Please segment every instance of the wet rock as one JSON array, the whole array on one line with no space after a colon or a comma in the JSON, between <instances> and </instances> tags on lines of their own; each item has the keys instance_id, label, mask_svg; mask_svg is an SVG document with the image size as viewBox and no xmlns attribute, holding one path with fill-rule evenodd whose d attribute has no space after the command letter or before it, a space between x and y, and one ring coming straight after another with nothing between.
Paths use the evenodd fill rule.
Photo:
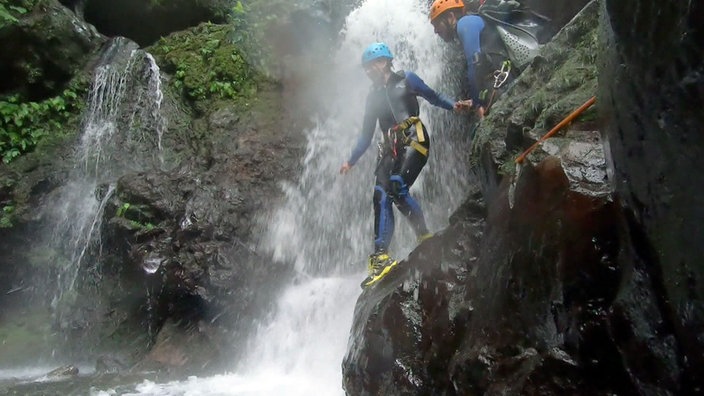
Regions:
<instances>
[{"instance_id":1,"label":"wet rock","mask_svg":"<svg viewBox=\"0 0 704 396\"><path fill-rule=\"evenodd\" d=\"M551 20L551 27L554 34L569 22L590 0L572 0L556 2L548 2L541 0L525 0L520 2L526 5L531 9L547 17Z\"/></svg>"},{"instance_id":2,"label":"wet rock","mask_svg":"<svg viewBox=\"0 0 704 396\"><path fill-rule=\"evenodd\" d=\"M41 0L26 13L17 16L17 22L4 24L0 29L0 72L4 77L0 83L0 93L19 94L28 100L39 101L56 95L64 89L69 81L83 69L91 59L91 54L106 40L87 24L81 20L55 0Z\"/></svg>"},{"instance_id":3,"label":"wet rock","mask_svg":"<svg viewBox=\"0 0 704 396\"><path fill-rule=\"evenodd\" d=\"M467 296L475 307L472 319L467 324L467 336L459 347L451 365L453 383L457 389L475 389L478 393L491 392L558 394L572 393L588 394L629 389L624 369L610 371L611 383L604 384L593 380L592 376L604 375L607 365L604 361L598 368L591 367L591 354L596 352L584 346L592 341L585 337L586 324L597 320L600 331L607 332L602 318L603 310L615 297L620 279L620 269L614 265L619 246L613 242L617 237L612 223L618 211L602 185L586 194L572 186L558 158L548 157L536 166L524 167L513 185L505 179L489 207L486 236L483 240L475 278L466 286ZM610 355L599 357L613 361L619 359L611 340Z\"/></svg>"},{"instance_id":4,"label":"wet rock","mask_svg":"<svg viewBox=\"0 0 704 396\"><path fill-rule=\"evenodd\" d=\"M704 252L701 224L704 214L701 198L702 173L693 170L703 167L704 139L699 132L704 121L701 109L704 98L704 74L701 44L704 37L704 10L701 3L656 4L645 8L635 1L605 1L602 7L603 25L601 34L606 50L603 55L600 94L606 104L604 139L610 148L608 158L616 191L624 204L625 227L628 231L623 240L624 248L618 262L630 271L614 311L613 326L631 373L641 393L670 393L692 394L704 391L702 371L704 363L704 270L701 263Z\"/></svg>"},{"instance_id":5,"label":"wet rock","mask_svg":"<svg viewBox=\"0 0 704 396\"><path fill-rule=\"evenodd\" d=\"M148 46L163 36L206 22L221 23L225 21L227 15L231 10L231 4L223 0L209 0L205 1L187 0L181 0L165 2L133 0L88 0L72 1L68 0L63 3L68 3L82 15L88 23L92 24L103 34L107 36L122 36L130 38L143 46Z\"/></svg>"},{"instance_id":6,"label":"wet rock","mask_svg":"<svg viewBox=\"0 0 704 396\"><path fill-rule=\"evenodd\" d=\"M131 368L132 372L152 371L154 370L187 374L189 367L199 367L205 371L210 365L220 364L228 356L220 346L227 341L222 333L218 334L215 328L203 322L187 324L177 323L173 320L167 320L161 329L150 352L141 361Z\"/></svg>"},{"instance_id":7,"label":"wet rock","mask_svg":"<svg viewBox=\"0 0 704 396\"><path fill-rule=\"evenodd\" d=\"M98 358L96 362L95 369L95 373L99 375L106 374L119 374L126 371L128 367L123 361L123 359L110 355L103 355Z\"/></svg>"},{"instance_id":8,"label":"wet rock","mask_svg":"<svg viewBox=\"0 0 704 396\"><path fill-rule=\"evenodd\" d=\"M58 379L64 377L68 377L75 376L79 374L79 370L76 366L72 365L66 365L55 369L46 374L47 379Z\"/></svg>"},{"instance_id":9,"label":"wet rock","mask_svg":"<svg viewBox=\"0 0 704 396\"><path fill-rule=\"evenodd\" d=\"M484 212L480 198L475 194L454 217L453 225L442 233L426 241L378 284L365 290L357 301L347 354L343 361L343 386L347 394L362 395L374 395L439 394L452 387L447 376L448 363L465 332L466 322L472 316L473 306L464 297L465 290L463 283L472 276L473 267L462 260L480 255L478 244L482 233ZM463 235L455 239L450 235Z\"/></svg>"}]
</instances>

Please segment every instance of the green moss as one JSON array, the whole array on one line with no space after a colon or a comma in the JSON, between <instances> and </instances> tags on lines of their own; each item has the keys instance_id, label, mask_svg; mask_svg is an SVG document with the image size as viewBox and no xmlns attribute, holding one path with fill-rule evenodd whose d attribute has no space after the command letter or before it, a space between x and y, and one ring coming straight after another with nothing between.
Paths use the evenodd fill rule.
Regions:
<instances>
[{"instance_id":1,"label":"green moss","mask_svg":"<svg viewBox=\"0 0 704 396\"><path fill-rule=\"evenodd\" d=\"M217 25L206 23L189 30L176 33L164 38L160 39L158 43L148 49L156 58L164 71L173 75L175 79L174 85L190 100L204 100L214 98L244 98L253 96L257 90L257 83L262 77L254 71L246 61L241 50L228 38L231 27L224 25Z\"/></svg>"}]
</instances>

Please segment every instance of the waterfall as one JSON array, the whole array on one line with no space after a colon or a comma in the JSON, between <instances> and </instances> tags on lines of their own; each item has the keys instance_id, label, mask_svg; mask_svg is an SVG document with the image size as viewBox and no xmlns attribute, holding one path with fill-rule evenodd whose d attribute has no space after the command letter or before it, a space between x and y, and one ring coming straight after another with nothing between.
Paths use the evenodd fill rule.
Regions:
<instances>
[{"instance_id":1,"label":"waterfall","mask_svg":"<svg viewBox=\"0 0 704 396\"><path fill-rule=\"evenodd\" d=\"M114 190L117 179L127 173L159 166L163 163L161 141L166 122L161 113L163 96L159 69L152 55L138 49L135 43L124 38L119 37L112 40L104 51L95 70L88 100L88 105L84 113L80 141L71 160L74 164L68 183L60 189L52 206L45 209L55 224L48 237L48 245L53 246L57 254L55 258L58 281L51 304L60 320L64 308L72 303L76 295L74 291L79 273L94 273L82 269L95 267L99 261L100 249L99 231L104 207ZM54 238L61 234L64 238Z\"/></svg>"},{"instance_id":2,"label":"waterfall","mask_svg":"<svg viewBox=\"0 0 704 396\"><path fill-rule=\"evenodd\" d=\"M355 301L361 292L359 285L366 275L366 260L372 249L372 199L376 150L374 144L345 177L338 174L340 166L348 157L360 130L365 98L370 83L359 64L363 49L372 42L384 40L395 54L395 68L415 71L431 88L450 87L442 78L444 69L443 46L435 36L427 16L427 0L367 0L348 16L341 44L333 62L333 85L325 82L329 95L325 114L307 134L307 148L302 162L303 170L298 181L284 185L285 203L269 215L269 231L263 241L278 261L293 262L300 276L280 294L276 311L258 330L246 355L233 374L162 384L146 381L137 386L133 394L166 395L342 395L341 364L349 335ZM432 231L441 230L447 223L449 214L457 207L468 189L468 180L458 175L466 160L467 138L460 132L442 131L446 127L460 124L450 112L421 103L421 117L425 120L433 140L429 162L411 191L421 203ZM401 260L415 245L415 237L402 216L396 216L398 223L391 250Z\"/></svg>"}]
</instances>

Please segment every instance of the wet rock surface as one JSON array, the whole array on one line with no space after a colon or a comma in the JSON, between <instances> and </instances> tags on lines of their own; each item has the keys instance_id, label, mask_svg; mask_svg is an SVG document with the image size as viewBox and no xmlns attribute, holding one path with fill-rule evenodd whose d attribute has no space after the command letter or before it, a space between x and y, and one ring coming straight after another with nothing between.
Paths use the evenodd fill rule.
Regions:
<instances>
[{"instance_id":1,"label":"wet rock surface","mask_svg":"<svg viewBox=\"0 0 704 396\"><path fill-rule=\"evenodd\" d=\"M81 20L55 0L42 0L26 14L19 16L17 23L4 23L0 29L0 72L4 77L0 82L0 93L9 93L18 94L30 100L37 101L56 95L64 89L69 81L85 67L92 58L93 54L105 40L93 27Z\"/></svg>"},{"instance_id":2,"label":"wet rock surface","mask_svg":"<svg viewBox=\"0 0 704 396\"><path fill-rule=\"evenodd\" d=\"M475 193L454 216L453 225L440 234L426 241L378 284L365 290L357 301L347 354L343 362L343 385L347 394L366 395L441 394L442 390L451 388L450 379L447 375L449 362L454 353L454 346L465 336L466 323L473 314L473 304L465 300L465 282L472 277L476 267L466 262L476 263L479 252L479 242L483 235L485 211L479 195ZM462 235L458 239L451 235Z\"/></svg>"},{"instance_id":3,"label":"wet rock surface","mask_svg":"<svg viewBox=\"0 0 704 396\"><path fill-rule=\"evenodd\" d=\"M290 279L292 268L276 263L257 244L258 236L264 232L260 218L282 195L277 183L294 176L303 142L291 129L278 127L283 119L270 117L254 104L244 112L233 103L224 101L212 106L202 119L210 134L200 142L194 158L169 171L159 170L125 175L119 179L114 194L105 206L102 233L103 253L102 308L76 306L67 320L67 327L75 329L72 337L97 336L97 344L105 343L104 334L138 334L143 346L135 351L137 357L149 352L132 370L164 370L175 373L212 372L237 360L237 345L252 329L259 312L266 311L280 285ZM273 110L279 106L277 85L260 90L256 103ZM84 316L100 322L101 326L87 326ZM125 296L139 303L126 303ZM120 287L110 286L118 278Z\"/></svg>"},{"instance_id":4,"label":"wet rock surface","mask_svg":"<svg viewBox=\"0 0 704 396\"><path fill-rule=\"evenodd\" d=\"M603 35L607 50L603 57L603 78L599 93L606 104L604 138L610 147L609 160L616 192L624 204L629 248L623 251L619 262L630 269L626 288L619 296L617 310L619 346L630 355L627 360L633 377L642 392L704 392L704 270L701 265L704 254L701 222L704 215L701 197L702 178L701 173L704 139L700 133L704 119L701 110L704 99L704 66L700 43L704 40L704 10L699 3L660 4L640 8L633 1L603 3ZM637 45L645 40L649 45Z\"/></svg>"},{"instance_id":5,"label":"wet rock surface","mask_svg":"<svg viewBox=\"0 0 704 396\"><path fill-rule=\"evenodd\" d=\"M118 141L135 149L110 158L113 163L127 164L127 169L144 169L130 172L117 179L113 191L106 182L93 191L98 202L111 193L101 213L100 243L88 246L86 256L92 257L77 273L76 286L61 304L61 312L51 317L49 311L43 312L46 326L40 330L56 337L52 346L65 358L79 360L100 357L97 371L107 375L128 375L132 372L155 371L174 374L216 371L237 361L237 345L254 326L255 314L265 310L282 282L288 281L292 270L283 263L276 264L256 243L265 226L259 219L282 197L279 182L295 177L305 142L300 129L288 123L282 84L262 77L242 61L227 78L247 80L247 88L227 96L209 93L195 98L186 96L169 63L183 60L155 55L163 67L160 106L165 121L159 154L149 149L158 145L151 117L129 129L134 140ZM27 179L27 192L16 182L2 186L0 204L23 194L33 203L20 212L12 229L1 229L2 319L18 313L8 309L14 301L32 300L42 306L51 303L53 286L42 290L41 285L54 285L57 271L41 271L28 263L41 263L58 256L47 247L36 246L36 241L51 220L45 215L55 209L59 189L70 175L71 160L47 169L26 164L33 156L32 152L9 167L2 164L0 175ZM114 121L121 128L131 124L150 98L138 89L128 96ZM224 38L225 26L209 26L187 32L191 40L218 40L220 50L236 55L235 46ZM123 77L131 86L146 83L155 70L145 54L130 61L134 68L119 66L135 74ZM93 62L108 57L126 57L111 48L122 48L127 55L137 48L137 44L117 45L124 38L111 40L102 57L94 54ZM70 159L75 142L69 141L56 149L62 159ZM4 327L16 340L23 336L21 325ZM202 74L210 70L205 56L199 54ZM25 359L42 354L32 350ZM147 131L141 137L139 127Z\"/></svg>"},{"instance_id":6,"label":"wet rock surface","mask_svg":"<svg viewBox=\"0 0 704 396\"><path fill-rule=\"evenodd\" d=\"M220 23L224 22L233 5L223 0L209 0L205 1L191 0L180 0L164 2L160 1L122 0L62 0L62 3L71 9L83 19L94 26L103 34L110 37L117 36L123 36L131 39L143 46L147 46L153 43L161 37L173 32L186 29L204 22Z\"/></svg>"}]
</instances>

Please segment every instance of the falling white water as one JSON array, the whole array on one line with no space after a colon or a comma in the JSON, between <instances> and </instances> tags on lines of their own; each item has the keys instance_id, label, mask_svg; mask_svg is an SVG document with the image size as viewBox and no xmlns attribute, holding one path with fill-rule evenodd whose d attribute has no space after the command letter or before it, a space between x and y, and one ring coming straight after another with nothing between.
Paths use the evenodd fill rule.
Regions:
<instances>
[{"instance_id":1,"label":"falling white water","mask_svg":"<svg viewBox=\"0 0 704 396\"><path fill-rule=\"evenodd\" d=\"M97 232L100 228L103 210L113 191L116 182L119 177L130 172L161 165L161 140L166 121L161 113L162 94L159 69L151 55L138 49L136 44L123 38L115 38L103 53L100 65L96 68L82 125L81 139L72 159L75 164L68 182L56 197L54 205L45 209L54 220L55 226L48 237L51 243L60 254L54 259L58 267L58 281L52 305L58 310L63 303L69 303L80 270L93 248L99 248Z\"/></svg>"},{"instance_id":2,"label":"falling white water","mask_svg":"<svg viewBox=\"0 0 704 396\"><path fill-rule=\"evenodd\" d=\"M413 70L433 88L440 84L444 67L441 63L443 46L435 36L427 19L427 0L367 0L348 17L341 46L335 56L333 84L327 84L330 117L320 120L307 134L307 147L299 182L283 186L287 198L285 204L270 214L265 244L274 254L277 261L294 262L299 275L296 282L285 289L279 297L276 311L257 333L248 352L233 374L162 384L145 381L127 395L221 395L252 396L287 395L342 395L341 363L345 352L355 303L361 292L359 284L365 276L367 256L372 250L372 211L373 173L376 157L374 144L354 168L344 177L337 172L357 139L364 110L364 99L370 83L358 65L362 50L371 42L385 41L395 55L394 65L398 69ZM446 225L448 214L457 207L467 184L466 180L449 177L461 164L448 162L456 158L450 151L463 149L458 142L441 142L450 134L438 132L434 137L430 162L411 191L420 200L431 228L437 230ZM397 230L392 247L394 256L402 258L415 246L415 238L403 217L397 216ZM431 134L453 114L429 115L446 111L423 103L420 116L426 120ZM108 395L110 391L102 391L93 395Z\"/></svg>"}]
</instances>

